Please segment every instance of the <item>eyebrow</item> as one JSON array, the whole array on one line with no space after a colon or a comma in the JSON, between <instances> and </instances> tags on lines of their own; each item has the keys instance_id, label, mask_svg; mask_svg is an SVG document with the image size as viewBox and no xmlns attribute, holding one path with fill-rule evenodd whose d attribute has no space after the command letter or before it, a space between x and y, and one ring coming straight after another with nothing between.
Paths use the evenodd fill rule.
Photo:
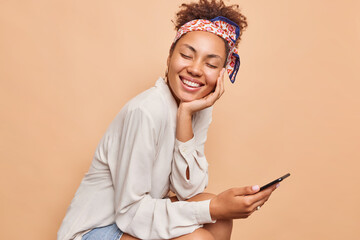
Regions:
<instances>
[{"instance_id":1,"label":"eyebrow","mask_svg":"<svg viewBox=\"0 0 360 240\"><path fill-rule=\"evenodd\" d=\"M217 58L222 59L222 57L218 55L214 54L209 54L208 53L207 58ZM188 48L192 51L196 53L197 51L196 52L195 48L188 44L183 44L184 46Z\"/></svg>"}]
</instances>

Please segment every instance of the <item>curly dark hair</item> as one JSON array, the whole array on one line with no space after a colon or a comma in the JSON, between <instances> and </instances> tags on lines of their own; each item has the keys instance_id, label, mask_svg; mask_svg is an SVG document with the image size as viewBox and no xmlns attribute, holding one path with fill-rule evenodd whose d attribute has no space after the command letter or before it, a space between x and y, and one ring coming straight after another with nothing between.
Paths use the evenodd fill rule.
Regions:
<instances>
[{"instance_id":1,"label":"curly dark hair","mask_svg":"<svg viewBox=\"0 0 360 240\"><path fill-rule=\"evenodd\" d=\"M194 2L187 4L185 3L180 6L180 10L176 14L176 18L175 22L173 21L175 25L175 29L178 30L181 26L190 21L197 19L205 19L210 20L219 16L222 16L227 18L234 22L239 26L240 30L239 38L236 42L236 47L240 41L241 35L248 25L245 16L240 12L239 5L236 4L232 5L226 6L223 0L199 0L198 2Z\"/></svg>"},{"instance_id":2,"label":"curly dark hair","mask_svg":"<svg viewBox=\"0 0 360 240\"><path fill-rule=\"evenodd\" d=\"M240 11L239 5L236 4L232 5L226 6L223 0L199 0L198 2L194 2L187 4L185 3L180 6L180 10L176 14L176 20L173 22L175 26L175 30L179 30L181 26L190 21L197 19L205 19L210 20L219 16L225 17L232 21L238 25L240 29L239 33L239 37L235 43L236 48L237 47L241 39L242 34L248 25L245 17ZM223 39L225 46L225 51L226 56L228 56L230 49L229 45L225 39ZM170 48L169 52L171 56L176 44L176 43ZM225 67L227 63L225 60L224 67Z\"/></svg>"}]
</instances>

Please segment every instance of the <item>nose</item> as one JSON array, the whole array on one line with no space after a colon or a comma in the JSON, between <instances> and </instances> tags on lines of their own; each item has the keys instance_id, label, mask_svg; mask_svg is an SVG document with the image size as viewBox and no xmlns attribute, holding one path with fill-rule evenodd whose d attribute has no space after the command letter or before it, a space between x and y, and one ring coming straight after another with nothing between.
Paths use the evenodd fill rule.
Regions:
<instances>
[{"instance_id":1,"label":"nose","mask_svg":"<svg viewBox=\"0 0 360 240\"><path fill-rule=\"evenodd\" d=\"M195 77L199 77L201 76L203 72L202 70L202 66L201 62L197 60L198 61L192 61L190 65L187 68L188 73Z\"/></svg>"}]
</instances>

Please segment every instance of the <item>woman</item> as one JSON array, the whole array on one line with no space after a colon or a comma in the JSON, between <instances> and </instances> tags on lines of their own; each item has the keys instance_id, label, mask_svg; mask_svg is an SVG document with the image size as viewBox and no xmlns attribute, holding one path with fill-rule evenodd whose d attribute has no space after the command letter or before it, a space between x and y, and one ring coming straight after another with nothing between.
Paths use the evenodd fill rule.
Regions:
<instances>
[{"instance_id":1,"label":"woman","mask_svg":"<svg viewBox=\"0 0 360 240\"><path fill-rule=\"evenodd\" d=\"M99 239L180 239L230 239L232 227L232 219L247 217L266 202L275 187L259 192L258 186L229 189L218 195L209 194L203 192L208 183L207 162L204 153L204 146L212 114L212 107L224 92L224 75L225 71L229 74L230 80L234 82L240 61L236 48L246 24L246 19L239 11L237 5L227 6L221 1L200 0L198 3L184 4L177 14L176 28L178 32L170 49L167 65L166 79L158 79L155 86L137 96L128 102L110 125L98 146L90 168L81 183L69 208L58 233L58 239L82 239L86 240ZM169 190L177 195L169 198Z\"/></svg>"}]
</instances>

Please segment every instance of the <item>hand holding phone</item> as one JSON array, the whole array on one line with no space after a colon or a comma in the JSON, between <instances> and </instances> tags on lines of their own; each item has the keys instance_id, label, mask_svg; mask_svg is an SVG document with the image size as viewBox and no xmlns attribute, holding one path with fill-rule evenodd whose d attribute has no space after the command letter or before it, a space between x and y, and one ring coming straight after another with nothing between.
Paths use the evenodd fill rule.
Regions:
<instances>
[{"instance_id":1,"label":"hand holding phone","mask_svg":"<svg viewBox=\"0 0 360 240\"><path fill-rule=\"evenodd\" d=\"M290 173L289 173L263 186L259 189L258 185L253 186L249 186L229 189L217 195L211 199L210 206L210 213L213 220L220 219L229 219L246 218L256 211L260 209L265 203L275 189L274 187L271 191L261 191L272 186L277 183L290 176Z\"/></svg>"},{"instance_id":2,"label":"hand holding phone","mask_svg":"<svg viewBox=\"0 0 360 240\"><path fill-rule=\"evenodd\" d=\"M261 191L275 184L280 182L286 178L290 176L290 173L288 173L283 176L279 178L278 178L271 182L261 187L260 190Z\"/></svg>"}]
</instances>

